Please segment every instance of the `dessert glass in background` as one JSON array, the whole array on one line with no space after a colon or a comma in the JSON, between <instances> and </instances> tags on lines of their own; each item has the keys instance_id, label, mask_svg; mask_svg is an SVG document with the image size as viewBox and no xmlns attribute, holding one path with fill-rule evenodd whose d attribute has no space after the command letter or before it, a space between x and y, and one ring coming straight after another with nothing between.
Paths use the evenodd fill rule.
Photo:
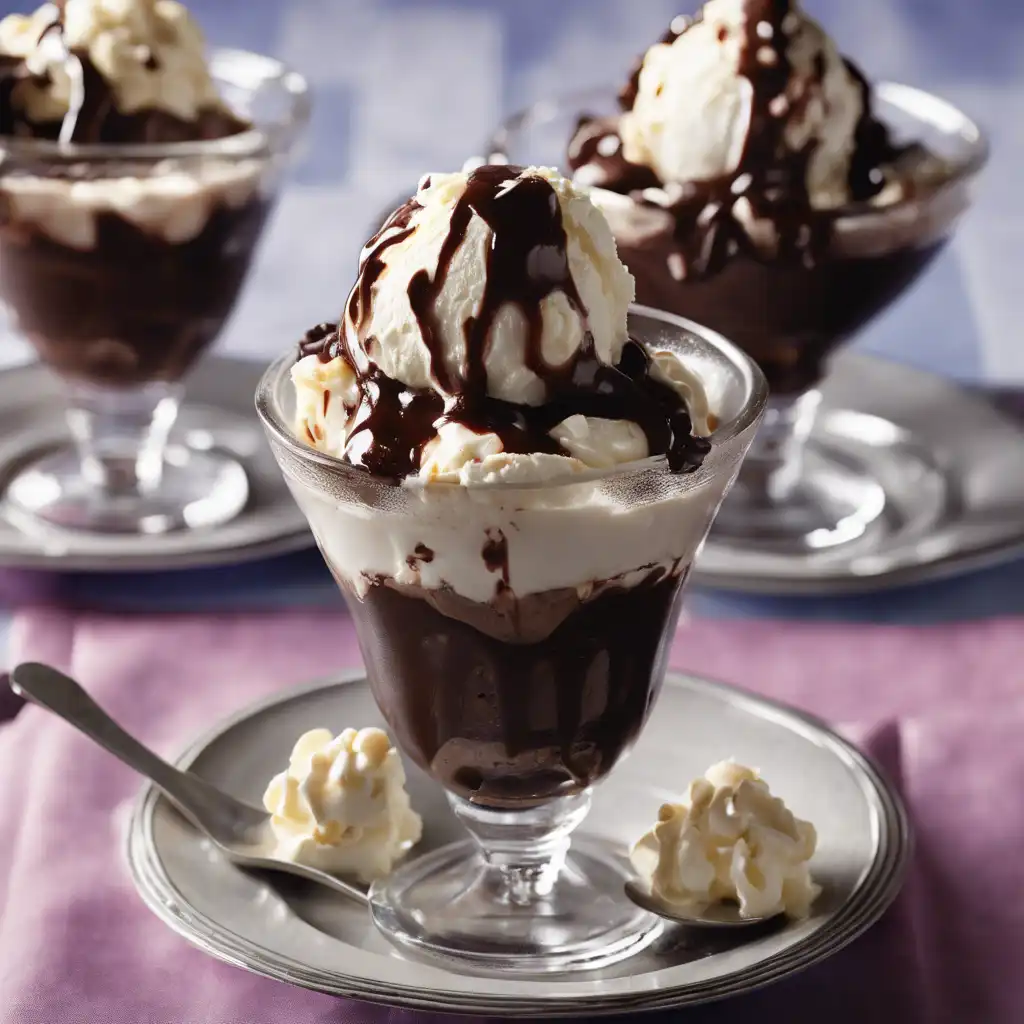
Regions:
<instances>
[{"instance_id":1,"label":"dessert glass in background","mask_svg":"<svg viewBox=\"0 0 1024 1024\"><path fill-rule=\"evenodd\" d=\"M615 845L595 837L569 844L590 806L591 791L637 740L659 691L689 569L757 428L768 394L761 371L729 341L679 318L629 305L633 290L603 218L581 192L550 171L501 167L425 179L415 199L398 210L365 248L342 326L323 325L310 331L299 352L274 363L261 384L256 403L275 455L351 610L373 692L400 750L439 783L473 840L417 856L370 890L376 924L395 942L494 968L529 973L599 967L641 949L658 931L658 921L629 902L622 889L629 869Z\"/></svg>"},{"instance_id":2,"label":"dessert glass in background","mask_svg":"<svg viewBox=\"0 0 1024 1024\"><path fill-rule=\"evenodd\" d=\"M970 185L988 155L985 141L976 124L944 100L908 86L881 82L873 90L794 3L776 0L742 3L714 0L696 22L677 18L663 45L653 48L623 94L591 91L543 101L510 119L496 134L491 153L514 162L570 162L579 183L589 185L613 228L621 257L637 279L637 301L685 316L721 332L759 362L773 390L765 420L713 532L716 542L794 554L850 542L884 521L886 490L872 472L871 460L885 447L888 461L904 459L899 444L882 436L833 445L825 434L812 435L828 356L903 293L942 250L970 200Z\"/></svg>"},{"instance_id":3,"label":"dessert glass in background","mask_svg":"<svg viewBox=\"0 0 1024 1024\"><path fill-rule=\"evenodd\" d=\"M273 59L241 51L219 50L207 59L198 30L181 6L164 0L135 0L113 14L90 0L69 0L64 9L66 42L55 9L43 8L29 19L7 19L2 72L4 132L0 139L0 295L13 325L62 381L72 442L54 449L28 451L6 482L7 513L24 529L62 527L106 532L155 533L210 526L230 519L245 507L249 489L245 470L233 456L218 448L169 443L188 370L216 338L235 304L277 193L288 158L309 116L305 80ZM49 70L34 80L19 55Z\"/></svg>"}]
</instances>

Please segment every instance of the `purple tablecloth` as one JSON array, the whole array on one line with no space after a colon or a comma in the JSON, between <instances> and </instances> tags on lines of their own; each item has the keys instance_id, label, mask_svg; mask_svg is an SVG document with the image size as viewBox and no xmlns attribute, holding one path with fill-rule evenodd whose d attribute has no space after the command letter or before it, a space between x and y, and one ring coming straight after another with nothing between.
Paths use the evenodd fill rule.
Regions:
<instances>
[{"instance_id":1,"label":"purple tablecloth","mask_svg":"<svg viewBox=\"0 0 1024 1024\"><path fill-rule=\"evenodd\" d=\"M755 1012L790 1021L999 1024L1022 1020L1018 1004L1024 993L1024 860L1017 851L1024 828L1024 690L1018 668L1022 646L1022 623L1009 621L936 629L695 622L680 630L674 663L792 701L847 724L899 781L918 826L919 848L911 883L892 912L868 935L831 961L761 993L689 1013L686 1020L736 1022ZM162 1024L259 1024L283 1021L408 1021L428 1019L291 989L209 960L165 929L137 900L118 856L124 808L137 789L137 779L62 723L28 707L0 729L0 914L0 1020L16 1023L151 1022ZM329 614L124 619L35 612L20 617L13 641L17 659L47 660L74 672L124 724L166 755L179 750L196 731L261 695L351 666L358 657L347 618Z\"/></svg>"}]
</instances>

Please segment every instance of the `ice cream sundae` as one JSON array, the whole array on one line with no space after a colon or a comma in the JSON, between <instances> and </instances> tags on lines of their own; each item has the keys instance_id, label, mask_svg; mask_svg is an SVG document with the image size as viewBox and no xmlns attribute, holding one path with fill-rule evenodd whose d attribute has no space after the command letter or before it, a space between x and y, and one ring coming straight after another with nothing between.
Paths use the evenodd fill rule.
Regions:
<instances>
[{"instance_id":1,"label":"ice cream sundae","mask_svg":"<svg viewBox=\"0 0 1024 1024\"><path fill-rule=\"evenodd\" d=\"M430 174L366 245L339 322L317 325L267 373L256 400L275 454L350 607L373 694L400 749L443 786L453 809L478 842L441 848L402 866L370 892L374 919L395 941L506 969L548 970L613 962L655 935L653 920L623 897L624 869L610 850L569 851L570 835L588 810L590 787L610 772L643 729L663 680L666 656L690 567L753 434L766 397L762 377L736 348L630 306L634 282L618 258L608 223L582 190L551 169L484 165L459 174Z\"/></svg>"}]
</instances>

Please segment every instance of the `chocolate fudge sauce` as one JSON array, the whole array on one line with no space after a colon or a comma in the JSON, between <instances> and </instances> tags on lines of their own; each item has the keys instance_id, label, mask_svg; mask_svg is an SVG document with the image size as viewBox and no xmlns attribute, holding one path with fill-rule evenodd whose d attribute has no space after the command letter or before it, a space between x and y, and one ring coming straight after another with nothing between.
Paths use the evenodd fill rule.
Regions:
<instances>
[{"instance_id":1,"label":"chocolate fudge sauce","mask_svg":"<svg viewBox=\"0 0 1024 1024\"><path fill-rule=\"evenodd\" d=\"M66 245L31 220L20 221L15 201L0 176L0 297L42 357L62 375L109 386L130 386L151 380L177 380L215 337L234 306L270 207L253 182L253 196L239 204L228 204L212 194L207 219L198 234L184 242L170 242L111 210L82 210L80 216L94 219L96 243L86 251ZM36 123L14 104L15 85L30 78L45 85L45 76L32 75L21 59L0 58L0 135L89 144L158 144L210 140L237 134L252 127L221 107L202 110L193 122L153 108L125 114L117 108L114 90L84 52L66 51L66 59L81 88L73 89L71 108L63 121ZM30 157L21 164L15 150L5 171L52 179L70 189L75 180L141 176L137 165L108 162L66 164ZM64 39L61 11L42 34Z\"/></svg>"},{"instance_id":2,"label":"chocolate fudge sauce","mask_svg":"<svg viewBox=\"0 0 1024 1024\"><path fill-rule=\"evenodd\" d=\"M413 200L398 209L366 247L361 269L347 306L347 324L333 332L318 325L300 343L300 357L317 353L324 361L341 356L352 366L363 399L354 416L346 458L376 475L397 479L418 471L424 447L437 433L438 421L459 423L478 433L496 433L506 452L568 454L548 432L571 415L634 421L644 430L651 455L666 455L673 472L689 472L700 466L711 445L695 435L685 402L675 389L652 378L650 357L638 342L628 341L617 367L601 363L588 332L581 349L563 366L549 366L542 353L541 301L558 291L584 320L587 314L569 270L566 238L557 194L543 177L524 177L507 186L523 169L503 165L479 168L470 174L466 190L455 205L433 275L421 270L411 279L407 295L431 356L431 371L439 389L411 389L382 374L365 356L373 285L384 269L387 249L410 237L418 204ZM464 325L467 357L464 372L457 376L446 363L434 310L452 263L474 215L481 217L494 233L487 254L486 285L480 311ZM518 307L527 326L526 364L546 386L546 400L541 406L518 405L488 395L486 357L495 318L507 303Z\"/></svg>"},{"instance_id":3,"label":"chocolate fudge sauce","mask_svg":"<svg viewBox=\"0 0 1024 1024\"><path fill-rule=\"evenodd\" d=\"M758 29L775 41L786 40L791 0L744 0L745 30L738 73L751 81L752 110L744 148L735 171L716 179L664 185L650 168L626 161L616 119L582 117L568 154L574 172L585 166L594 185L631 196L638 207L665 212L665 228L634 233L616 229L619 254L636 278L637 301L692 318L725 334L759 362L774 393L798 393L818 382L827 353L854 333L899 294L937 254L943 243L914 247L899 244L877 257L851 257L835 250L834 224L843 211L814 210L807 186L807 168L816 146L813 140L794 152L784 138L786 120L800 114L784 95L792 70L785 45L772 45L773 62L758 61L757 52L767 44ZM896 146L886 126L873 115L871 89L860 71L848 60L845 65L861 90L863 102L847 182L851 203L868 203L885 185L884 169L901 163L913 147ZM747 201L750 219L770 225L774 241L769 247L755 240L735 211L740 199ZM640 64L619 98L624 109L631 109L637 97ZM679 17L661 42L672 43L696 21Z\"/></svg>"},{"instance_id":4,"label":"chocolate fudge sauce","mask_svg":"<svg viewBox=\"0 0 1024 1024\"><path fill-rule=\"evenodd\" d=\"M667 645L674 632L686 570L667 575L656 569L640 584L625 588L610 583L582 604L575 588L519 597L500 591L490 604L472 603L452 592L399 585L388 579L376 579L362 595L347 593L374 695L402 750L450 790L471 801L493 808L523 808L584 790L607 774L634 742L647 719L662 682Z\"/></svg>"}]
</instances>

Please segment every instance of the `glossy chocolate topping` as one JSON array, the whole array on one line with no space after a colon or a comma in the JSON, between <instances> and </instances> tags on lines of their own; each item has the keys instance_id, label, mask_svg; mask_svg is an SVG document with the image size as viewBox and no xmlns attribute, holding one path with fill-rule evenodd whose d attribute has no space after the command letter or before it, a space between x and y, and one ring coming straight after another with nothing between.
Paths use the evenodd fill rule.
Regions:
<instances>
[{"instance_id":1,"label":"glossy chocolate topping","mask_svg":"<svg viewBox=\"0 0 1024 1024\"><path fill-rule=\"evenodd\" d=\"M12 102L14 90L19 81L33 80L43 87L48 83L48 73L34 74L23 59L0 55L0 135L35 138L84 144L160 144L218 139L238 134L251 128L251 124L235 116L225 108L211 107L200 110L195 120L184 120L164 110L145 109L126 114L118 109L114 89L84 51L64 48L64 59L73 83L71 105L65 119L48 122L34 122ZM63 43L63 8L61 4L52 22L40 33L40 42L53 34ZM154 71L158 66L156 57L151 53L145 66Z\"/></svg>"},{"instance_id":2,"label":"glossy chocolate topping","mask_svg":"<svg viewBox=\"0 0 1024 1024\"><path fill-rule=\"evenodd\" d=\"M786 121L801 114L785 95L792 69L788 56L788 29L795 6L794 0L744 0L744 34L739 71L752 85L751 115L743 151L735 171L719 178L681 184L680 194L665 204L655 204L640 194L632 195L636 201L666 209L676 217L676 240L685 278L713 274L734 254L743 250L758 255L746 229L736 218L732 208L741 197L748 201L754 218L771 222L776 229L778 257L795 258L809 265L820 259L829 240L834 215L813 209L807 186L807 168L816 144L813 139L797 152L785 140ZM570 147L570 164L575 171L584 166L591 167L595 185L625 194L662 184L650 168L631 164L624 158L616 119L583 118ZM904 151L894 145L886 127L873 116L870 87L862 74L847 60L846 65L862 92L862 112L855 134L856 151L851 161L847 183L851 202L865 202L878 194L885 182L882 168L894 163ZM640 71L638 67L620 97L624 109L631 109L636 99ZM662 42L671 43L701 18L676 20ZM778 42L770 47L775 57L769 61L758 60L766 45L765 37ZM823 59L819 56L818 79L824 76ZM809 102L807 90L796 104Z\"/></svg>"},{"instance_id":3,"label":"glossy chocolate topping","mask_svg":"<svg viewBox=\"0 0 1024 1024\"><path fill-rule=\"evenodd\" d=\"M671 470L684 473L699 467L711 445L692 434L692 424L682 397L672 388L652 379L650 358L635 340L626 343L618 367L600 362L589 333L579 351L563 366L550 366L543 356L541 302L559 291L584 320L587 314L571 275L559 200L551 185L541 177L517 178L523 169L504 165L475 169L454 209L433 276L423 270L412 277L407 295L431 357L431 370L438 389L411 389L387 377L365 357L372 340L367 335L373 286L385 267L384 253L414 233L415 199L398 209L367 245L359 276L348 301L347 320L358 344L352 345L346 331L319 325L300 342L300 357L316 353L325 361L342 356L354 369L362 399L353 415L346 459L378 475L397 479L418 471L424 447L443 423L458 423L475 432L497 434L506 452L568 454L548 432L572 415L636 422L644 432L651 455L667 455ZM455 254L464 241L473 214L483 218L494 234L487 253L486 287L478 314L465 323L466 363L458 375L447 365L434 311ZM519 405L497 399L487 394L486 358L495 319L506 303L518 307L527 326L525 363L546 386L546 401L540 406Z\"/></svg>"}]
</instances>

